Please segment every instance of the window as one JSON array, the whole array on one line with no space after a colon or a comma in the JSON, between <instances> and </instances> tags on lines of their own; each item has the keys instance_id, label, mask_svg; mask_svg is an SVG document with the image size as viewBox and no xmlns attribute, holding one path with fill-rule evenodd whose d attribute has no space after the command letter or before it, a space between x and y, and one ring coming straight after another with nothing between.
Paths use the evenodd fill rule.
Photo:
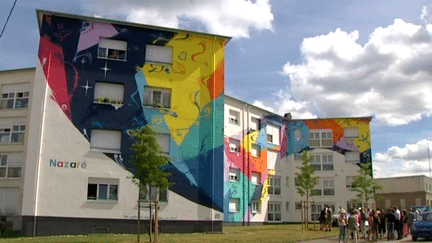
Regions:
<instances>
[{"instance_id":1,"label":"window","mask_svg":"<svg viewBox=\"0 0 432 243\"><path fill-rule=\"evenodd\" d=\"M281 221L281 203L279 202L268 202L268 209L267 218L269 222L276 222Z\"/></svg>"},{"instance_id":2,"label":"window","mask_svg":"<svg viewBox=\"0 0 432 243\"><path fill-rule=\"evenodd\" d=\"M90 142L91 146L91 150L98 152L115 153L120 153L121 147L121 131L111 130L92 129L91 132L91 137Z\"/></svg>"},{"instance_id":3,"label":"window","mask_svg":"<svg viewBox=\"0 0 432 243\"><path fill-rule=\"evenodd\" d=\"M156 88L152 87L146 86L144 92L144 106L151 106L159 108L170 108L171 106L171 90L169 89Z\"/></svg>"},{"instance_id":4,"label":"window","mask_svg":"<svg viewBox=\"0 0 432 243\"><path fill-rule=\"evenodd\" d=\"M22 168L21 165L23 161L23 155L19 153L15 153L11 154L0 154L0 178L21 178L21 172Z\"/></svg>"},{"instance_id":5,"label":"window","mask_svg":"<svg viewBox=\"0 0 432 243\"><path fill-rule=\"evenodd\" d=\"M273 136L271 134L267 134L267 142L272 143L273 143Z\"/></svg>"},{"instance_id":6,"label":"window","mask_svg":"<svg viewBox=\"0 0 432 243\"><path fill-rule=\"evenodd\" d=\"M267 169L271 170L275 170L278 158L278 152L280 151L270 150L272 149L267 149Z\"/></svg>"},{"instance_id":7,"label":"window","mask_svg":"<svg viewBox=\"0 0 432 243\"><path fill-rule=\"evenodd\" d=\"M314 196L333 196L335 195L334 184L334 179L332 178L322 178L319 184L316 188L312 190Z\"/></svg>"},{"instance_id":8,"label":"window","mask_svg":"<svg viewBox=\"0 0 432 243\"><path fill-rule=\"evenodd\" d=\"M0 122L0 144L20 143L24 143L25 132L25 128L26 128L25 122L21 121L16 121L4 120L4 122Z\"/></svg>"},{"instance_id":9,"label":"window","mask_svg":"<svg viewBox=\"0 0 432 243\"><path fill-rule=\"evenodd\" d=\"M258 118L252 117L251 118L250 129L255 131L260 130L260 126L259 125L260 123Z\"/></svg>"},{"instance_id":10,"label":"window","mask_svg":"<svg viewBox=\"0 0 432 243\"><path fill-rule=\"evenodd\" d=\"M272 124L267 124L267 142L277 145L279 145L279 141L280 127Z\"/></svg>"},{"instance_id":11,"label":"window","mask_svg":"<svg viewBox=\"0 0 432 243\"><path fill-rule=\"evenodd\" d=\"M229 181L234 182L238 182L239 180L239 170L237 169L230 168L229 173Z\"/></svg>"},{"instance_id":12,"label":"window","mask_svg":"<svg viewBox=\"0 0 432 243\"><path fill-rule=\"evenodd\" d=\"M251 179L251 183L255 185L259 185L260 183L260 174L257 172L253 172L252 175Z\"/></svg>"},{"instance_id":13,"label":"window","mask_svg":"<svg viewBox=\"0 0 432 243\"><path fill-rule=\"evenodd\" d=\"M168 155L170 154L170 141L171 139L170 134L156 134L156 138L159 144L163 154Z\"/></svg>"},{"instance_id":14,"label":"window","mask_svg":"<svg viewBox=\"0 0 432 243\"><path fill-rule=\"evenodd\" d=\"M330 130L310 130L310 146L311 148L324 147L331 147L333 146L333 142L332 131Z\"/></svg>"},{"instance_id":15,"label":"window","mask_svg":"<svg viewBox=\"0 0 432 243\"><path fill-rule=\"evenodd\" d=\"M333 171L333 155L331 154L312 154L311 157L311 161L310 163L312 167L314 167L316 171Z\"/></svg>"},{"instance_id":16,"label":"window","mask_svg":"<svg viewBox=\"0 0 432 243\"><path fill-rule=\"evenodd\" d=\"M239 199L237 198L232 198L231 200L230 198L229 205L229 212L238 212L239 210Z\"/></svg>"},{"instance_id":17,"label":"window","mask_svg":"<svg viewBox=\"0 0 432 243\"><path fill-rule=\"evenodd\" d=\"M99 58L113 60L126 60L127 42L125 41L109 39L101 38L99 41L97 57Z\"/></svg>"},{"instance_id":18,"label":"window","mask_svg":"<svg viewBox=\"0 0 432 243\"><path fill-rule=\"evenodd\" d=\"M346 176L346 188L352 188L352 185L355 179L355 177L353 176Z\"/></svg>"},{"instance_id":19,"label":"window","mask_svg":"<svg viewBox=\"0 0 432 243\"><path fill-rule=\"evenodd\" d=\"M346 152L345 154L345 158L346 162L355 163L361 162L360 161L360 156L359 152Z\"/></svg>"},{"instance_id":20,"label":"window","mask_svg":"<svg viewBox=\"0 0 432 243\"><path fill-rule=\"evenodd\" d=\"M19 188L0 188L0 215L17 215L20 213L19 192Z\"/></svg>"},{"instance_id":21,"label":"window","mask_svg":"<svg viewBox=\"0 0 432 243\"><path fill-rule=\"evenodd\" d=\"M359 136L359 132L358 128L345 128L344 131L344 137L347 138L358 138Z\"/></svg>"},{"instance_id":22,"label":"window","mask_svg":"<svg viewBox=\"0 0 432 243\"><path fill-rule=\"evenodd\" d=\"M301 154L300 153L296 153L295 155L294 153L294 160L297 161L301 161Z\"/></svg>"},{"instance_id":23,"label":"window","mask_svg":"<svg viewBox=\"0 0 432 243\"><path fill-rule=\"evenodd\" d=\"M334 184L334 180L332 179L323 179L323 195L326 196L333 196L335 195Z\"/></svg>"},{"instance_id":24,"label":"window","mask_svg":"<svg viewBox=\"0 0 432 243\"><path fill-rule=\"evenodd\" d=\"M289 208L290 204L289 202L286 202L286 211L290 211L290 206Z\"/></svg>"},{"instance_id":25,"label":"window","mask_svg":"<svg viewBox=\"0 0 432 243\"><path fill-rule=\"evenodd\" d=\"M146 45L146 52L145 57L146 63L167 64L171 65L172 63L172 47L153 45L148 45L150 44Z\"/></svg>"},{"instance_id":26,"label":"window","mask_svg":"<svg viewBox=\"0 0 432 243\"><path fill-rule=\"evenodd\" d=\"M230 108L229 113L229 122L230 124L239 125L240 123L240 113L238 111L232 110Z\"/></svg>"},{"instance_id":27,"label":"window","mask_svg":"<svg viewBox=\"0 0 432 243\"><path fill-rule=\"evenodd\" d=\"M289 177L286 177L286 187L289 187Z\"/></svg>"},{"instance_id":28,"label":"window","mask_svg":"<svg viewBox=\"0 0 432 243\"><path fill-rule=\"evenodd\" d=\"M240 142L239 140L230 138L229 141L229 148L231 153L239 153L240 149Z\"/></svg>"},{"instance_id":29,"label":"window","mask_svg":"<svg viewBox=\"0 0 432 243\"><path fill-rule=\"evenodd\" d=\"M294 180L295 186L299 186L299 181L298 177L296 177L294 178L295 182Z\"/></svg>"},{"instance_id":30,"label":"window","mask_svg":"<svg viewBox=\"0 0 432 243\"><path fill-rule=\"evenodd\" d=\"M254 157L260 157L260 146L257 144L252 144L252 148L251 155Z\"/></svg>"},{"instance_id":31,"label":"window","mask_svg":"<svg viewBox=\"0 0 432 243\"><path fill-rule=\"evenodd\" d=\"M277 176L269 176L268 179L269 184L268 189L268 194L273 195L281 195L281 178Z\"/></svg>"},{"instance_id":32,"label":"window","mask_svg":"<svg viewBox=\"0 0 432 243\"><path fill-rule=\"evenodd\" d=\"M30 89L30 85L28 84L22 84L18 85L4 85L2 86L2 90L1 109L12 109L27 108L28 106L29 93Z\"/></svg>"},{"instance_id":33,"label":"window","mask_svg":"<svg viewBox=\"0 0 432 243\"><path fill-rule=\"evenodd\" d=\"M166 190L162 190L155 186L149 187L149 185L145 185L147 186L142 186L139 190L139 197L140 201L156 201L157 199L158 198L160 202L168 202L168 191Z\"/></svg>"},{"instance_id":34,"label":"window","mask_svg":"<svg viewBox=\"0 0 432 243\"><path fill-rule=\"evenodd\" d=\"M295 129L294 132L294 138L297 142L298 141L302 138L301 131L300 129Z\"/></svg>"},{"instance_id":35,"label":"window","mask_svg":"<svg viewBox=\"0 0 432 243\"><path fill-rule=\"evenodd\" d=\"M252 213L260 213L261 211L261 205L259 201L251 201L251 207Z\"/></svg>"},{"instance_id":36,"label":"window","mask_svg":"<svg viewBox=\"0 0 432 243\"><path fill-rule=\"evenodd\" d=\"M89 178L87 196L87 200L104 200L117 201L118 199L118 179L113 179L93 178Z\"/></svg>"},{"instance_id":37,"label":"window","mask_svg":"<svg viewBox=\"0 0 432 243\"><path fill-rule=\"evenodd\" d=\"M124 102L124 86L123 84L119 84L102 82L96 82L95 85L95 90L94 101L98 103L119 104L123 104Z\"/></svg>"},{"instance_id":38,"label":"window","mask_svg":"<svg viewBox=\"0 0 432 243\"><path fill-rule=\"evenodd\" d=\"M301 202L295 202L295 209L297 210L301 210L302 209L302 205Z\"/></svg>"}]
</instances>

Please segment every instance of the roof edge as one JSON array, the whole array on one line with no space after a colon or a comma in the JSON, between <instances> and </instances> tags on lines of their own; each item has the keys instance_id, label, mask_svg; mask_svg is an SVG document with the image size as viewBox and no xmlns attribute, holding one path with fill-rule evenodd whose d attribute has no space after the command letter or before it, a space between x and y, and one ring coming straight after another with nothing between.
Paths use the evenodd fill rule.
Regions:
<instances>
[{"instance_id":1,"label":"roof edge","mask_svg":"<svg viewBox=\"0 0 432 243\"><path fill-rule=\"evenodd\" d=\"M36 9L36 13L38 22L39 31L41 30L42 20L43 15L51 15L68 18L72 18L84 20L105 21L110 23L129 26L134 27L145 28L159 30L175 32L184 32L192 34L204 35L207 36L220 38L225 39L225 45L233 37L226 36L207 33L195 31L180 29L171 28L144 24L129 22L111 19L93 17L89 16L72 14L47 10L40 9Z\"/></svg>"},{"instance_id":2,"label":"roof edge","mask_svg":"<svg viewBox=\"0 0 432 243\"><path fill-rule=\"evenodd\" d=\"M292 119L289 121L305 121L322 120L341 119L365 119L369 120L369 123L373 118L373 116L363 116L359 117L337 117L319 118L301 119ZM283 118L283 115L278 114L274 112L269 111L259 107L251 104L247 102L231 96L224 94L224 96L236 101L238 101L253 107L266 112L271 113L271 115L275 115L279 117Z\"/></svg>"},{"instance_id":3,"label":"roof edge","mask_svg":"<svg viewBox=\"0 0 432 243\"><path fill-rule=\"evenodd\" d=\"M11 69L4 70L0 70L0 72L7 72L20 71L24 71L34 69L36 69L36 67L27 67L23 68L19 68Z\"/></svg>"}]
</instances>

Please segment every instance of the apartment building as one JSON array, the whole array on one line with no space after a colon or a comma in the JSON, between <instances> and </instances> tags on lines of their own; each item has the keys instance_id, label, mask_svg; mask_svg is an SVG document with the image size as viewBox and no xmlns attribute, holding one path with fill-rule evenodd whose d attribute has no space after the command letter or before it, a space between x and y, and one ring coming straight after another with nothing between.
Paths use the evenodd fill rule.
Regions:
<instances>
[{"instance_id":1,"label":"apartment building","mask_svg":"<svg viewBox=\"0 0 432 243\"><path fill-rule=\"evenodd\" d=\"M289 113L283 117L264 110L240 100L225 96L225 173L224 206L225 222L246 224L270 222L275 223L301 222L301 200L306 200L297 193L295 174L301 166L300 152L308 150L312 157L311 163L320 179L318 186L314 190L315 195L311 199L311 214L309 218L317 220L320 212L324 205L330 205L333 209L344 208L352 208L358 206L355 193L350 190L354 178L358 173L359 165L363 163L371 163L370 117L314 119L300 120L292 119Z\"/></svg>"},{"instance_id":2,"label":"apartment building","mask_svg":"<svg viewBox=\"0 0 432 243\"><path fill-rule=\"evenodd\" d=\"M137 217L137 200L159 199L161 203L160 216L161 232L221 231L223 223L277 223L300 222L300 198L295 186L295 173L301 165L299 154L303 151L309 151L313 158L312 163L321 179L315 191L312 215L318 214L324 204L335 207L351 207L356 204L355 195L349 189L361 163L371 163L370 117L297 120L287 114L283 117L224 94L224 47L229 37L39 10L37 14L41 38L36 68L4 71L0 72L2 95L0 121L3 127L0 148L0 212L13 220L15 228L20 228L27 236L61 234L116 233L135 233ZM166 192L151 188L140 191L131 179L132 163L130 159L133 140L127 132L146 124L151 125L163 150L170 158L168 169L173 184ZM148 222L147 208L142 210L141 219Z\"/></svg>"},{"instance_id":3,"label":"apartment building","mask_svg":"<svg viewBox=\"0 0 432 243\"><path fill-rule=\"evenodd\" d=\"M24 179L23 179L26 154L28 144L26 135L30 107L29 101L34 78L34 72L35 68L26 68L24 69L0 71L1 96L0 107L0 204L0 216L7 216L7 224L17 231L21 226L21 205L23 194Z\"/></svg>"},{"instance_id":4,"label":"apartment building","mask_svg":"<svg viewBox=\"0 0 432 243\"><path fill-rule=\"evenodd\" d=\"M2 110L3 135L1 140L11 144L0 146L4 153L22 153L16 156L8 155L7 164L1 159L0 175L4 175L4 167L10 171L5 174L18 177L17 165L22 166L25 159L24 187L21 180L8 180L8 189L1 189L0 193L7 193L6 202L14 201L21 206L21 211L15 208L13 213L20 213L24 235L83 234L99 232L126 233L136 232L137 210L137 200L159 199L161 203L160 215L162 232L222 231L223 217L223 161L224 47L230 38L222 36L46 11L38 9L37 14L40 33L39 54L31 92L28 86L1 84L5 105L9 108L9 97L16 104L21 101L13 97L29 97L28 102L35 108L28 113L27 109ZM147 124L151 125L163 150L170 158L168 169L173 185L166 191L160 191L155 188L146 188L139 192L131 178L133 167L130 148L134 141L127 131ZM144 208L140 218L149 221L148 210ZM25 152L25 138L30 142Z\"/></svg>"},{"instance_id":5,"label":"apartment building","mask_svg":"<svg viewBox=\"0 0 432 243\"><path fill-rule=\"evenodd\" d=\"M380 208L388 208L391 206L396 206L401 209L405 209L409 210L411 206L427 205L432 207L432 178L424 175L417 176L394 177L386 178L379 178L375 181L383 187L383 188L377 191L375 195L376 206Z\"/></svg>"}]
</instances>

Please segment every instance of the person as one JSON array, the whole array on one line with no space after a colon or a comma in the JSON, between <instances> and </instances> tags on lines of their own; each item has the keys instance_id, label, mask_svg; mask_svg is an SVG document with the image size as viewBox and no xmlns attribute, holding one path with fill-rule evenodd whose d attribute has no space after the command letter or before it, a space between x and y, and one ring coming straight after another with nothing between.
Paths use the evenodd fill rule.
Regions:
<instances>
[{"instance_id":1,"label":"person","mask_svg":"<svg viewBox=\"0 0 432 243\"><path fill-rule=\"evenodd\" d=\"M396 207L398 206L394 206L395 222L394 226L398 236L397 240L398 239L402 239L402 229L401 214L400 210Z\"/></svg>"},{"instance_id":2,"label":"person","mask_svg":"<svg viewBox=\"0 0 432 243\"><path fill-rule=\"evenodd\" d=\"M329 206L327 206L327 213L326 222L327 228L326 226L326 231L331 231L332 227L332 219L333 211L331 207Z\"/></svg>"},{"instance_id":3,"label":"person","mask_svg":"<svg viewBox=\"0 0 432 243\"><path fill-rule=\"evenodd\" d=\"M403 237L407 237L408 236L408 232L407 215L407 211L404 209L402 212L401 216L402 230L402 235Z\"/></svg>"},{"instance_id":4,"label":"person","mask_svg":"<svg viewBox=\"0 0 432 243\"><path fill-rule=\"evenodd\" d=\"M319 219L320 225L320 230L324 230L326 219L326 207L324 206L325 207L321 210Z\"/></svg>"},{"instance_id":5,"label":"person","mask_svg":"<svg viewBox=\"0 0 432 243\"><path fill-rule=\"evenodd\" d=\"M415 217L416 221L420 221L421 219L421 214L418 208L417 210L416 208L415 213Z\"/></svg>"},{"instance_id":6,"label":"person","mask_svg":"<svg viewBox=\"0 0 432 243\"><path fill-rule=\"evenodd\" d=\"M355 243L357 243L357 237L358 225L357 212L353 210L351 213L351 215L348 220L348 231L347 240L352 234Z\"/></svg>"},{"instance_id":7,"label":"person","mask_svg":"<svg viewBox=\"0 0 432 243\"><path fill-rule=\"evenodd\" d=\"M369 229L368 230L368 235L367 239L369 240L370 238L373 240L377 240L378 238L378 225L379 219L377 214L375 210L371 210L368 216Z\"/></svg>"},{"instance_id":8,"label":"person","mask_svg":"<svg viewBox=\"0 0 432 243\"><path fill-rule=\"evenodd\" d=\"M412 230L412 228L415 218L414 210L412 207L410 211L407 215L407 219L408 231L409 231L408 234L411 234Z\"/></svg>"},{"instance_id":9,"label":"person","mask_svg":"<svg viewBox=\"0 0 432 243\"><path fill-rule=\"evenodd\" d=\"M395 239L394 229L396 218L395 214L392 211L390 207L385 215L385 216L387 223L387 240L391 240Z\"/></svg>"},{"instance_id":10,"label":"person","mask_svg":"<svg viewBox=\"0 0 432 243\"><path fill-rule=\"evenodd\" d=\"M4 216L0 216L0 236L3 236L6 230L6 217Z\"/></svg>"},{"instance_id":11,"label":"person","mask_svg":"<svg viewBox=\"0 0 432 243\"><path fill-rule=\"evenodd\" d=\"M378 215L379 219L379 223L378 230L379 236L380 238L384 238L386 233L386 222L384 209L379 209Z\"/></svg>"},{"instance_id":12,"label":"person","mask_svg":"<svg viewBox=\"0 0 432 243\"><path fill-rule=\"evenodd\" d=\"M365 240L366 238L366 225L367 217L365 213L363 208L360 208L360 229L361 235L362 235Z\"/></svg>"},{"instance_id":13,"label":"person","mask_svg":"<svg viewBox=\"0 0 432 243\"><path fill-rule=\"evenodd\" d=\"M339 243L344 242L346 242L348 237L347 236L347 229L348 221L347 219L345 210L341 209L340 212L338 219L339 229L340 229L339 236Z\"/></svg>"}]
</instances>

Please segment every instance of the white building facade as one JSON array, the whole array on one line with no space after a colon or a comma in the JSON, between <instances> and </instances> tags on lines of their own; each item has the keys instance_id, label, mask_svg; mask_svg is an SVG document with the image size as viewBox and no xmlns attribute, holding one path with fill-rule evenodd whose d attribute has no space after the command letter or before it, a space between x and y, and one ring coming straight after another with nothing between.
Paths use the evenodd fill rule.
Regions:
<instances>
[{"instance_id":1,"label":"white building facade","mask_svg":"<svg viewBox=\"0 0 432 243\"><path fill-rule=\"evenodd\" d=\"M371 163L370 148L370 132L369 127L370 117L358 118L339 118L300 120L292 120L289 114L281 117L240 100L226 96L225 101L225 178L225 203L224 208L225 222L246 224L267 222L282 223L301 222L301 201L304 200L297 191L295 174L301 166L300 152L308 151L312 157L311 165L316 169L315 175L320 176L320 181L314 192L314 196L310 198L311 209L309 219L318 219L320 211L327 204L337 211L338 207L347 208L352 208L359 205L355 192L350 190L353 181L358 172L360 163Z\"/></svg>"},{"instance_id":2,"label":"white building facade","mask_svg":"<svg viewBox=\"0 0 432 243\"><path fill-rule=\"evenodd\" d=\"M1 96L0 111L0 216L7 216L7 225L18 231L21 226L21 206L23 195L25 161L28 144L27 133L30 107L29 101L31 94L31 89L34 79L34 68L28 68L15 70L0 71Z\"/></svg>"}]
</instances>

